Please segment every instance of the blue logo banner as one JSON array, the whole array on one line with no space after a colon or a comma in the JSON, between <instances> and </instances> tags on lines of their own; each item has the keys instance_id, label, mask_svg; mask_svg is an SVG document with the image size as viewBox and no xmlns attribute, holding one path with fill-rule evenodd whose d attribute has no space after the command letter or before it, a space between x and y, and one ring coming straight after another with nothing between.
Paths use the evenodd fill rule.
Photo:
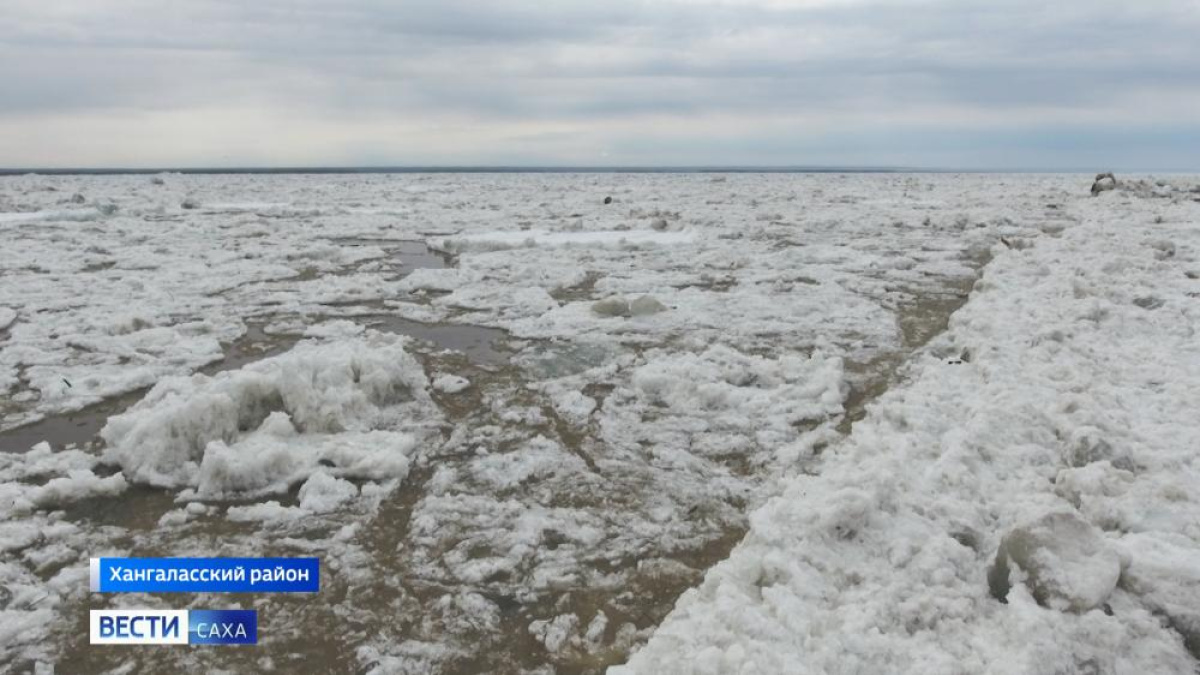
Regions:
<instances>
[{"instance_id":1,"label":"blue logo banner","mask_svg":"<svg viewBox=\"0 0 1200 675\"><path fill-rule=\"evenodd\" d=\"M117 609L113 610L90 610L90 645L240 645L257 643L257 610L184 610Z\"/></svg>"},{"instance_id":2,"label":"blue logo banner","mask_svg":"<svg viewBox=\"0 0 1200 675\"><path fill-rule=\"evenodd\" d=\"M90 569L91 591L105 593L139 592L150 593L274 593L283 592L314 593L319 591L320 564L318 558L92 558Z\"/></svg>"},{"instance_id":3,"label":"blue logo banner","mask_svg":"<svg viewBox=\"0 0 1200 675\"><path fill-rule=\"evenodd\" d=\"M189 610L188 615L188 644L257 644L257 610Z\"/></svg>"}]
</instances>

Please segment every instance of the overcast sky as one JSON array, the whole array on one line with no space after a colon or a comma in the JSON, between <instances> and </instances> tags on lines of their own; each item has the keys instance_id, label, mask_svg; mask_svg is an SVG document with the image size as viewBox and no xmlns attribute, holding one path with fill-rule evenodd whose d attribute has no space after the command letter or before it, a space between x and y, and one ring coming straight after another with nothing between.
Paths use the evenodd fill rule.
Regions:
<instances>
[{"instance_id":1,"label":"overcast sky","mask_svg":"<svg viewBox=\"0 0 1200 675\"><path fill-rule=\"evenodd\" d=\"M1200 169L1200 0L1 0L0 5L0 167L94 166L505 165L860 165L979 168Z\"/></svg>"}]
</instances>

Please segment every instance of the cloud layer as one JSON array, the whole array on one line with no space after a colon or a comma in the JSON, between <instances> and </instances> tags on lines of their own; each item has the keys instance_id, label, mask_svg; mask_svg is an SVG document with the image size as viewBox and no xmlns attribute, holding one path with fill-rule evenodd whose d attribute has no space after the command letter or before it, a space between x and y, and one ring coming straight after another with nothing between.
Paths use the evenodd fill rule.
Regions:
<instances>
[{"instance_id":1,"label":"cloud layer","mask_svg":"<svg viewBox=\"0 0 1200 675\"><path fill-rule=\"evenodd\" d=\"M520 0L290 1L6 0L0 11L0 146L6 166L399 165L505 164L642 165L888 165L978 168L1200 168L1200 5L1190 0L1094 1L992 0L611 0L606 3Z\"/></svg>"}]
</instances>

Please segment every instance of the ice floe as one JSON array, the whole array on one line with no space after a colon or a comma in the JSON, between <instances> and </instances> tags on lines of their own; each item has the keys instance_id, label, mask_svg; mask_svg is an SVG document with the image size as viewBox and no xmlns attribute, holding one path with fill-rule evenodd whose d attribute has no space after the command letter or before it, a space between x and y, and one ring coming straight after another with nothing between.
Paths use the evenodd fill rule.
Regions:
<instances>
[{"instance_id":1,"label":"ice floe","mask_svg":"<svg viewBox=\"0 0 1200 675\"><path fill-rule=\"evenodd\" d=\"M211 377L203 375L162 379L134 408L111 419L101 434L107 443L106 459L120 466L128 480L163 487L194 487L202 497L280 492L316 471L323 461L340 475L366 478L401 477L407 472L409 454L418 440L408 433L378 430L403 402L427 400L427 382L419 364L405 351L400 336L376 335L328 343L302 343L288 353Z\"/></svg>"},{"instance_id":2,"label":"ice floe","mask_svg":"<svg viewBox=\"0 0 1200 675\"><path fill-rule=\"evenodd\" d=\"M432 383L433 388L441 392L451 394L458 393L466 389L470 386L469 380L465 378L451 374L444 374L435 378Z\"/></svg>"}]
</instances>

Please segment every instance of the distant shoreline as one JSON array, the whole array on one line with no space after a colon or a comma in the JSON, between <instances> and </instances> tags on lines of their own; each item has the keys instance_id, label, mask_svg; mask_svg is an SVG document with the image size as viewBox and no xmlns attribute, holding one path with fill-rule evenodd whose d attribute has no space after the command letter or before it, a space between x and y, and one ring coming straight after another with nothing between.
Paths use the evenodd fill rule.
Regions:
<instances>
[{"instance_id":1,"label":"distant shoreline","mask_svg":"<svg viewBox=\"0 0 1200 675\"><path fill-rule=\"evenodd\" d=\"M621 173L644 174L745 174L762 173L785 174L908 174L926 173L1001 174L1034 173L1057 174L1070 173L1091 174L1101 169L973 169L894 167L822 167L688 166L639 167L535 166L527 167L505 166L413 166L407 167L207 167L189 168L0 168L0 176L17 176L31 174L53 176L78 175L150 175L168 173L196 175L279 174L472 174L494 173L515 174L593 173L598 174ZM1176 169L1155 171L1131 170L1125 173L1190 173L1190 171Z\"/></svg>"},{"instance_id":2,"label":"distant shoreline","mask_svg":"<svg viewBox=\"0 0 1200 675\"><path fill-rule=\"evenodd\" d=\"M678 167L659 167L615 166L611 167L567 166L450 166L302 167L207 167L185 168L86 168L0 169L0 175L147 175L170 173L205 175L216 174L406 174L435 173L441 174L464 173L894 173L920 171L916 169L885 167Z\"/></svg>"}]
</instances>

